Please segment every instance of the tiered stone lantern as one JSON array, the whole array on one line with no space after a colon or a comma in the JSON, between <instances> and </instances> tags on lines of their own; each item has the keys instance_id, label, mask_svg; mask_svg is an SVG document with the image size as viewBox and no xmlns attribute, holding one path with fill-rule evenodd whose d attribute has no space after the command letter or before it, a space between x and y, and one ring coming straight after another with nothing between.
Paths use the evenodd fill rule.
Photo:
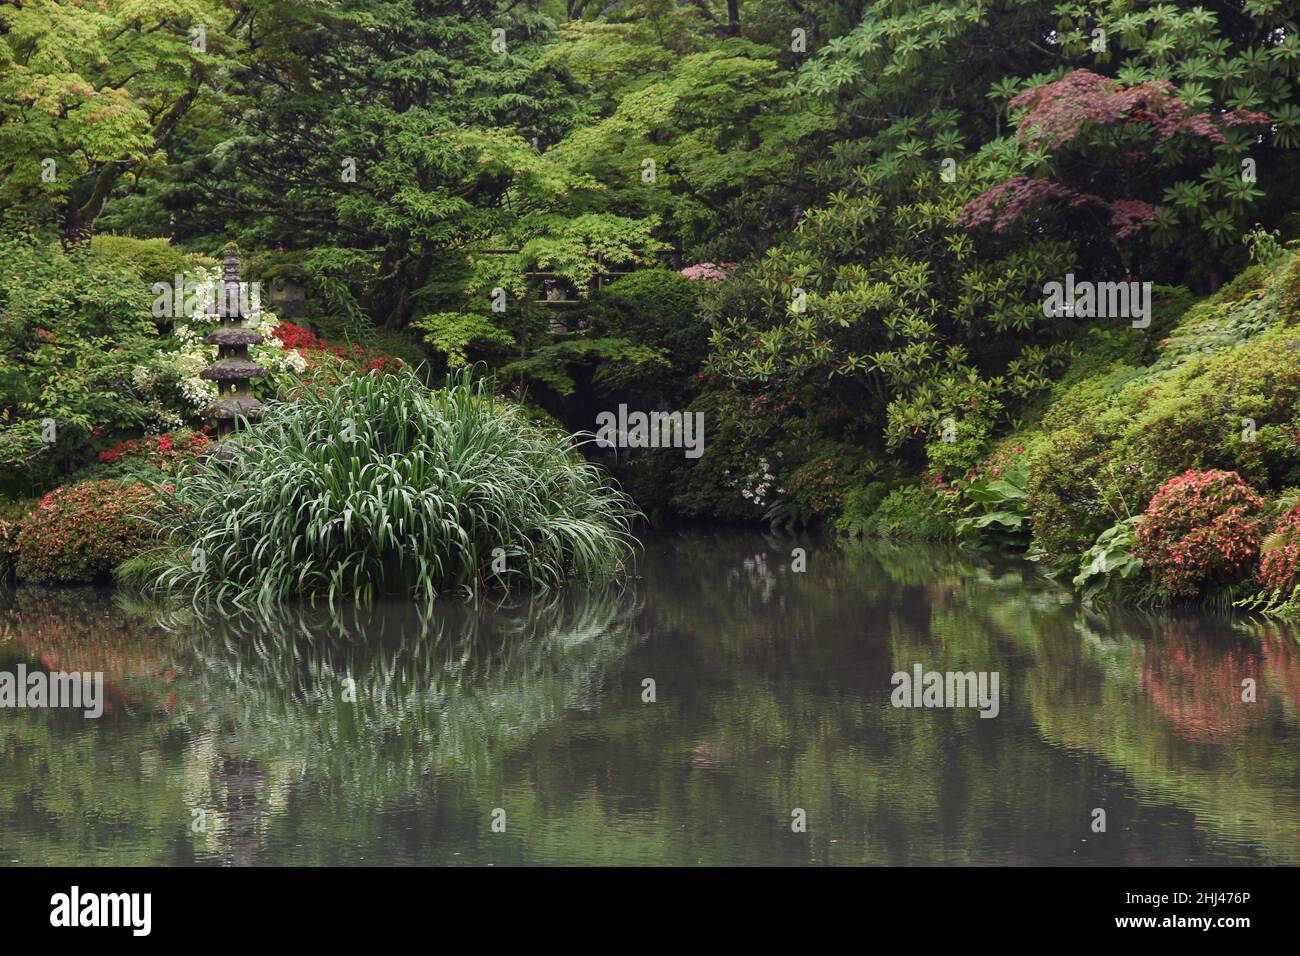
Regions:
<instances>
[{"instance_id":1,"label":"tiered stone lantern","mask_svg":"<svg viewBox=\"0 0 1300 956\"><path fill-rule=\"evenodd\" d=\"M218 316L219 327L204 339L204 343L218 345L218 355L215 363L201 372L200 377L215 382L218 390L218 399L201 412L204 417L215 421L218 440L231 435L238 417L253 421L261 416L263 405L251 395L250 380L267 374L266 370L251 360L248 353L249 346L261 343L264 337L244 326L243 297L241 293L241 264L238 247L232 243L224 249L223 272L214 304L209 304L208 313Z\"/></svg>"}]
</instances>

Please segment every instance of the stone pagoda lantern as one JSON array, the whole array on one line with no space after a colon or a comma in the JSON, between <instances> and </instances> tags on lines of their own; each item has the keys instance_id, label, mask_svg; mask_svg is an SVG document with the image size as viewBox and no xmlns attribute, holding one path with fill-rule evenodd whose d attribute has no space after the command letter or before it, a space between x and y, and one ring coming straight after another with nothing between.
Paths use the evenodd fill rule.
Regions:
<instances>
[{"instance_id":1,"label":"stone pagoda lantern","mask_svg":"<svg viewBox=\"0 0 1300 956\"><path fill-rule=\"evenodd\" d=\"M238 247L232 243L225 247L221 279L216 294L216 304L209 303L208 314L218 316L219 327L203 339L205 343L218 346L218 355L215 363L199 373L201 378L215 382L218 390L217 400L201 411L203 417L214 420L219 441L233 433L236 419L241 417L253 421L261 417L263 405L250 394L250 379L268 374L266 370L249 359L248 347L263 342L263 336L244 326L245 318L241 285L241 264Z\"/></svg>"}]
</instances>

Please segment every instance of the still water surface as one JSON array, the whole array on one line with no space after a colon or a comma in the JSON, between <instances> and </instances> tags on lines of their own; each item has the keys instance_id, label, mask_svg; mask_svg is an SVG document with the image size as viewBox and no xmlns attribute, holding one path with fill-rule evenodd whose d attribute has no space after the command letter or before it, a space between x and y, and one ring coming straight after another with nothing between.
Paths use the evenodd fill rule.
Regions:
<instances>
[{"instance_id":1,"label":"still water surface","mask_svg":"<svg viewBox=\"0 0 1300 956\"><path fill-rule=\"evenodd\" d=\"M993 565L956 551L721 532L657 534L647 540L637 579L621 590L586 590L505 608L440 606L422 616L412 605L286 611L273 618L215 621L156 609L104 591L23 589L0 594L0 671L20 665L106 673L110 711L97 721L64 711L0 710L0 864L1300 864L1300 643L1282 626L1199 614L1090 613L1026 564ZM891 675L920 663L926 670L999 672L1000 713L891 707ZM807 572L790 570L794 546L807 548ZM1256 703L1241 702L1244 678L1257 685ZM791 832L794 809L805 811L807 832ZM1092 832L1096 807L1106 811L1106 833Z\"/></svg>"}]
</instances>

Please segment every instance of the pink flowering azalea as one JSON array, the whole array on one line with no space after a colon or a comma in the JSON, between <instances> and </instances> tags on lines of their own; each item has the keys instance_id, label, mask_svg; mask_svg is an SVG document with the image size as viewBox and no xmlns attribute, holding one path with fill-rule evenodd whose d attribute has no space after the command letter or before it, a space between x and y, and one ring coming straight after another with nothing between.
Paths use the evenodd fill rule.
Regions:
<instances>
[{"instance_id":1,"label":"pink flowering azalea","mask_svg":"<svg viewBox=\"0 0 1300 956\"><path fill-rule=\"evenodd\" d=\"M679 273L688 279L696 280L721 281L727 277L726 269L735 267L737 263L723 263L719 265L709 262L702 262L683 268Z\"/></svg>"}]
</instances>

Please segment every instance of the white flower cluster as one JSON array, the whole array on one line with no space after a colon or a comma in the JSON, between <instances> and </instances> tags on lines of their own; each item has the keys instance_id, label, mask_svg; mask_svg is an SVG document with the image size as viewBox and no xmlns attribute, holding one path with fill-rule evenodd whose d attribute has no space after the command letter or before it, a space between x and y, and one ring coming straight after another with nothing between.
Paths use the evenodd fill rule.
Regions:
<instances>
[{"instance_id":1,"label":"white flower cluster","mask_svg":"<svg viewBox=\"0 0 1300 956\"><path fill-rule=\"evenodd\" d=\"M153 417L146 429L149 433L158 434L179 429L185 426L185 419L169 409L159 400L155 398L148 403L149 410Z\"/></svg>"},{"instance_id":2,"label":"white flower cluster","mask_svg":"<svg viewBox=\"0 0 1300 956\"><path fill-rule=\"evenodd\" d=\"M747 500L752 501L758 508L767 505L767 496L775 477L770 470L770 465L767 458L760 458L758 470L752 473L744 480L741 496ZM752 488L747 486L754 483Z\"/></svg>"},{"instance_id":3,"label":"white flower cluster","mask_svg":"<svg viewBox=\"0 0 1300 956\"><path fill-rule=\"evenodd\" d=\"M250 348L250 356L257 363L271 372L288 371L299 375L307 369L307 360L295 350L285 349L281 340L272 334L279 322L278 318L270 310L261 310L258 291L254 289L253 298L253 314L248 321L248 327L262 336L263 342Z\"/></svg>"}]
</instances>

